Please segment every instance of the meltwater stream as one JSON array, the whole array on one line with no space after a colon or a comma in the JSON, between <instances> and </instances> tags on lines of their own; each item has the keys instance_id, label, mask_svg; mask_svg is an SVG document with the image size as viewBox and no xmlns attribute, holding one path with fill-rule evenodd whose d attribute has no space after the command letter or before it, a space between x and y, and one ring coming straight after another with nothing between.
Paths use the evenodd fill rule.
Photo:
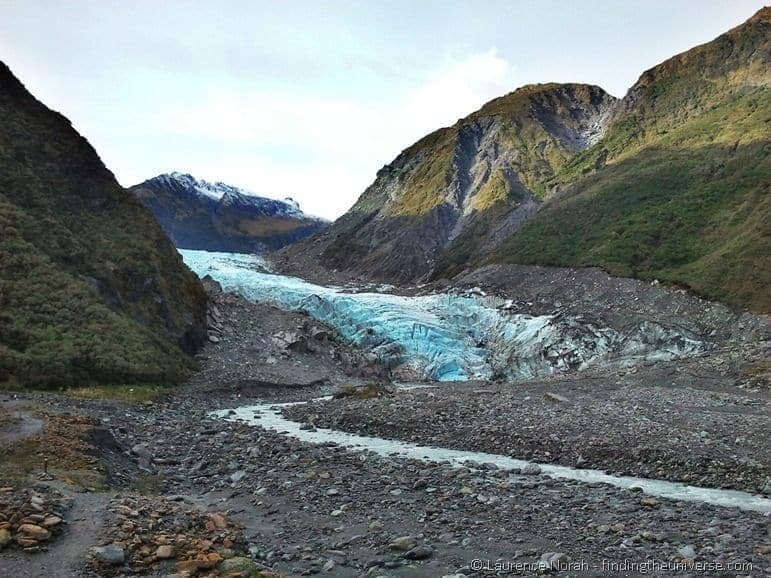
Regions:
<instances>
[{"instance_id":1,"label":"meltwater stream","mask_svg":"<svg viewBox=\"0 0 771 578\"><path fill-rule=\"evenodd\" d=\"M712 346L680 330L651 323L641 323L622 333L581 317L556 314L535 316L509 313L502 308L502 299L444 293L416 296L404 296L373 292L348 292L341 288L316 285L300 279L266 272L264 261L258 256L189 250L180 250L186 264L201 277L209 275L219 282L224 290L237 293L246 298L286 310L303 312L335 328L345 338L377 357L380 362L390 367L405 366L430 379L441 381L460 381L500 376L513 379L534 377L571 369L581 369L595 362L635 363L642 359L666 359L704 351Z\"/></svg>"},{"instance_id":2,"label":"meltwater stream","mask_svg":"<svg viewBox=\"0 0 771 578\"><path fill-rule=\"evenodd\" d=\"M266 263L257 256L182 250L184 261L200 276L211 275L227 291L236 292L249 299L288 310L301 311L336 328L342 336L390 363L407 365L437 381L487 379L497 374L513 377L528 377L568 369L580 369L595 361L639 362L640 358L669 358L701 352L711 345L682 332L650 323L631 328L623 334L577 317L554 315L533 316L509 313L498 308L495 300L444 293L412 297L370 292L350 293L340 288L315 285L296 278L266 273ZM280 404L265 404L218 411L211 414L232 421L240 420L310 443L335 443L355 451L371 451L383 456L397 455L426 461L445 462L459 466L469 462L490 463L507 470L521 469L530 463L506 456L433 447L324 429L303 430L300 423L282 417ZM738 491L694 487L667 481L609 475L601 471L539 463L543 475L589 483L604 483L623 488L637 487L654 496L771 513L771 500Z\"/></svg>"},{"instance_id":3,"label":"meltwater stream","mask_svg":"<svg viewBox=\"0 0 771 578\"><path fill-rule=\"evenodd\" d=\"M214 416L231 421L241 421L286 435L308 443L334 443L354 451L370 451L384 457L393 456L416 459L427 462L445 462L458 467L464 466L471 462L479 464L493 464L503 470L521 469L533 463L502 455L418 445L412 443L359 435L323 428L311 430L302 429L303 424L285 418L281 412L281 408L292 404L265 403L260 405L245 406L230 410L226 409L212 412ZM740 491L696 487L674 482L626 476L613 476L599 470L580 469L550 464L538 464L543 474L555 479L573 480L586 483L602 483L625 489L639 488L647 494L663 498L703 503L771 514L771 500Z\"/></svg>"}]
</instances>

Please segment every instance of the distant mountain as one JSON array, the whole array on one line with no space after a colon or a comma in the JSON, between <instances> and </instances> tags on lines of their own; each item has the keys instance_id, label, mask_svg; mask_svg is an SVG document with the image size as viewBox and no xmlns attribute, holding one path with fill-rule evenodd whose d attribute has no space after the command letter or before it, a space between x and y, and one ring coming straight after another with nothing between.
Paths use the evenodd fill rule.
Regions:
<instances>
[{"instance_id":1,"label":"distant mountain","mask_svg":"<svg viewBox=\"0 0 771 578\"><path fill-rule=\"evenodd\" d=\"M758 257L770 255L769 241L771 164L769 160L771 104L769 54L770 9L764 8L746 23L712 41L673 58L644 73L623 99L617 100L596 86L561 84L527 86L491 102L449 128L440 129L414 144L381 170L353 207L326 231L285 251L284 263L306 261L391 281L412 281L454 275L467 268L491 262L572 266L601 266L613 274L663 280L680 284L709 297L762 310L771 310L769 266L759 266Z\"/></svg>"},{"instance_id":2,"label":"distant mountain","mask_svg":"<svg viewBox=\"0 0 771 578\"><path fill-rule=\"evenodd\" d=\"M238 188L220 182L214 183L196 179L188 174L174 172L154 177L128 189L152 212L178 248L233 252L258 253L278 249L321 230L329 224L326 220L304 214L297 203L290 198L281 201L257 196Z\"/></svg>"},{"instance_id":3,"label":"distant mountain","mask_svg":"<svg viewBox=\"0 0 771 578\"><path fill-rule=\"evenodd\" d=\"M150 212L116 182L87 141L74 130L67 119L44 106L29 93L4 64L0 63L0 383L43 386L134 383L139 382L166 383L182 379L193 366L188 353L193 353L206 336L206 296L198 279L186 266Z\"/></svg>"}]
</instances>

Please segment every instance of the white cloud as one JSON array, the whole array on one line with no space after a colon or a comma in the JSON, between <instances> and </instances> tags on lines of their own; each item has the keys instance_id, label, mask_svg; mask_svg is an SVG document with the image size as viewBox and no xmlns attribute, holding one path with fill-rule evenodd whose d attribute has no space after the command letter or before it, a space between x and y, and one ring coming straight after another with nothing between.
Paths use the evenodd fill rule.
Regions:
<instances>
[{"instance_id":1,"label":"white cloud","mask_svg":"<svg viewBox=\"0 0 771 578\"><path fill-rule=\"evenodd\" d=\"M426 81L407 97L402 121L405 126L422 126L426 131L430 125L435 128L453 123L459 118L466 115L491 99L509 92L515 88L514 67L497 53L494 48L482 53L472 54L460 59L450 59L448 63L428 77Z\"/></svg>"},{"instance_id":2,"label":"white cloud","mask_svg":"<svg viewBox=\"0 0 771 578\"><path fill-rule=\"evenodd\" d=\"M190 169L204 177L226 181L275 197L292 194L307 211L331 218L344 213L373 178L377 169L394 158L398 152L434 129L452 124L489 100L515 88L514 68L493 49L484 52L449 58L411 86L394 87L375 102L295 93L290 88L265 90L253 85L232 85L197 96L164 115L168 132L187 138L206 141L212 150L211 158L199 162Z\"/></svg>"}]
</instances>

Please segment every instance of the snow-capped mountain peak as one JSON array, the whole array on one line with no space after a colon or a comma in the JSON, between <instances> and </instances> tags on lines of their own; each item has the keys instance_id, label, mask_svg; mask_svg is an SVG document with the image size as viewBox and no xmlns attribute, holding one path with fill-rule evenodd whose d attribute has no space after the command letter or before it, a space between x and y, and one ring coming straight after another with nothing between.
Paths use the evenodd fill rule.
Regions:
<instances>
[{"instance_id":1,"label":"snow-capped mountain peak","mask_svg":"<svg viewBox=\"0 0 771 578\"><path fill-rule=\"evenodd\" d=\"M286 197L282 200L287 204L293 206L298 210L300 210L300 208L299 204L296 200L291 197Z\"/></svg>"},{"instance_id":2,"label":"snow-capped mountain peak","mask_svg":"<svg viewBox=\"0 0 771 578\"><path fill-rule=\"evenodd\" d=\"M279 248L310 235L326 227L329 221L305 214L291 196L281 200L256 195L250 191L221 182L210 182L182 172L170 172L147 180L130 189L143 204L149 208L178 247L214 251L261 253Z\"/></svg>"},{"instance_id":3,"label":"snow-capped mountain peak","mask_svg":"<svg viewBox=\"0 0 771 578\"><path fill-rule=\"evenodd\" d=\"M260 196L251 191L224 183L220 181L212 182L202 179L198 179L189 174L176 171L159 175L152 180L172 190L182 189L189 192L194 192L197 196L207 197L217 201L221 205L231 205L249 206L255 209L263 209L268 214L305 219L314 219L314 216L306 214L301 210L298 202L289 196L281 200Z\"/></svg>"}]
</instances>

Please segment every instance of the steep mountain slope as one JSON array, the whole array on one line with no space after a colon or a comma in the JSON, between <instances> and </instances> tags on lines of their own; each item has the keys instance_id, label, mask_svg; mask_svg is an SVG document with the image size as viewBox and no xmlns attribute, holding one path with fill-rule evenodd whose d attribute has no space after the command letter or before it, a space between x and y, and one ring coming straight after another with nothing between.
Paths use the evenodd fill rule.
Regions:
<instances>
[{"instance_id":1,"label":"steep mountain slope","mask_svg":"<svg viewBox=\"0 0 771 578\"><path fill-rule=\"evenodd\" d=\"M378 172L375 182L364 192L352 209L312 244L304 243L288 253L297 255L311 249L321 252L321 259L327 266L353 269L375 277L396 280L409 280L425 275L450 247L463 252L464 259L476 256L513 230L536 211L540 199L548 194L547 183L565 163L600 138L614 99L598 87L573 84L527 86L494 101L451 127L438 130L413 145Z\"/></svg>"},{"instance_id":2,"label":"steep mountain slope","mask_svg":"<svg viewBox=\"0 0 771 578\"><path fill-rule=\"evenodd\" d=\"M771 252L769 245L769 148L771 101L769 94L769 24L771 9L764 8L748 21L711 42L674 57L646 72L619 102L595 86L551 84L525 87L490 103L452 127L437 130L409 148L381 171L356 204L324 233L285 251L286 265L306 254L328 267L393 281L412 281L428 277L452 276L465 269L491 262L571 266L599 265L614 274L680 283L705 296L765 311L771 310L769 266L757 262Z\"/></svg>"},{"instance_id":3,"label":"steep mountain slope","mask_svg":"<svg viewBox=\"0 0 771 578\"><path fill-rule=\"evenodd\" d=\"M771 212L771 159L771 90L769 27L771 9L765 8L744 24L710 42L675 57L644 73L615 110L613 119L602 142L570 162L556 180L565 188L526 225L504 243L494 260L531 264L570 265L600 265L614 274L666 280L681 283L704 295L765 311L771 310L771 272L768 265Z\"/></svg>"},{"instance_id":4,"label":"steep mountain slope","mask_svg":"<svg viewBox=\"0 0 771 578\"><path fill-rule=\"evenodd\" d=\"M171 173L157 176L129 189L146 206L151 210L178 248L217 251L259 253L280 248L315 233L328 225L327 221L304 214L293 199L281 201L252 195L238 188L222 183L210 183L185 174Z\"/></svg>"},{"instance_id":5,"label":"steep mountain slope","mask_svg":"<svg viewBox=\"0 0 771 578\"><path fill-rule=\"evenodd\" d=\"M30 95L4 64L0 63L0 382L40 385L61 385L150 381L169 382L181 378L192 364L185 352L192 352L204 339L206 298L198 279L189 271L151 214L116 182L87 141L74 130L67 119L46 107Z\"/></svg>"}]
</instances>

